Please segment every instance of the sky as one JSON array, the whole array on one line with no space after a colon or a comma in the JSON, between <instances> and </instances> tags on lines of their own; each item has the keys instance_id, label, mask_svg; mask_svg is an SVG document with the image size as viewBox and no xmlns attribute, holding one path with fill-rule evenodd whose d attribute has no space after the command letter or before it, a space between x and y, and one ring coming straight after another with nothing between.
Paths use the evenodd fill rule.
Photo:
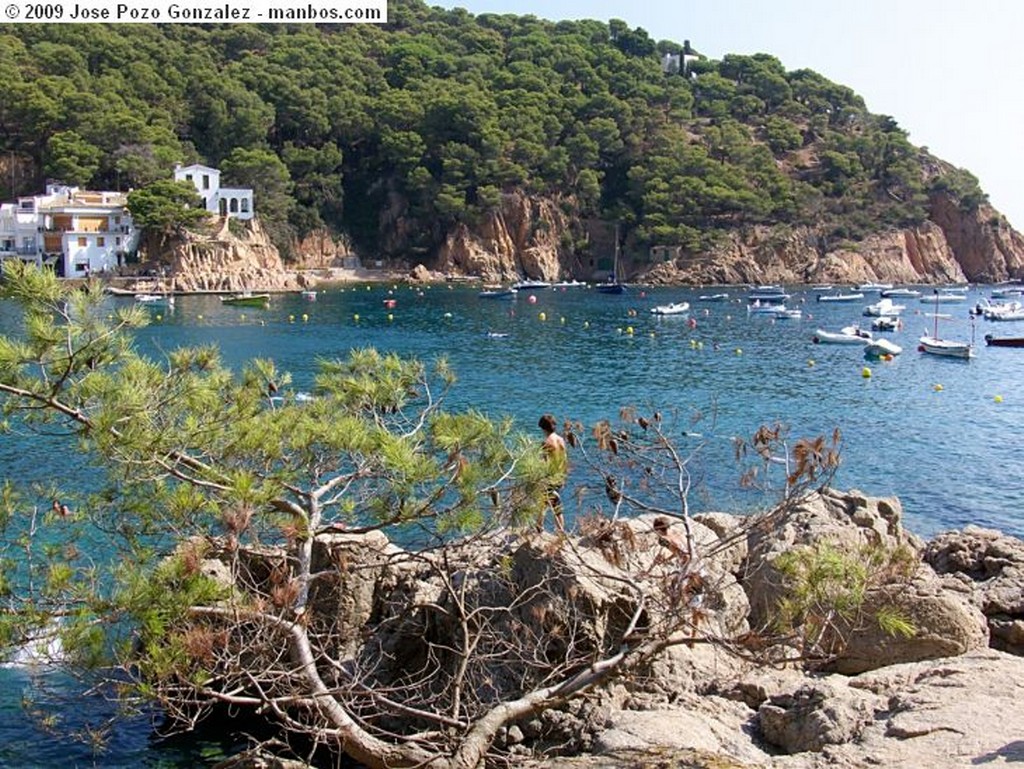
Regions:
<instances>
[{"instance_id":1,"label":"sky","mask_svg":"<svg viewBox=\"0 0 1024 769\"><path fill-rule=\"evenodd\" d=\"M975 174L994 207L1006 216L1015 229L1024 229L1024 0L643 0L636 2L597 0L465 0L458 2L427 2L447 8L462 7L474 14L493 13L531 14L543 19L621 19L631 27L643 27L654 40L689 41L696 51L714 60L729 54L768 53L777 57L787 70L808 68L860 94L870 112L892 116L916 146L927 147L933 155Z\"/></svg>"}]
</instances>

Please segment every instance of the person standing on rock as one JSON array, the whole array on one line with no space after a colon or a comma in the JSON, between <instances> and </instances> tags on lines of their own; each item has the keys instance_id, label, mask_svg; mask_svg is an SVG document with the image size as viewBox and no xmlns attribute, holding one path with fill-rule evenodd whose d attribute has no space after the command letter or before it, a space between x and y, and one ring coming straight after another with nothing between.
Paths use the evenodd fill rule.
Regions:
<instances>
[{"instance_id":1,"label":"person standing on rock","mask_svg":"<svg viewBox=\"0 0 1024 769\"><path fill-rule=\"evenodd\" d=\"M547 488L547 505L552 511L557 531L563 534L564 530L564 521L561 497L561 490L564 484L568 469L567 453L565 440L556 431L556 422L554 416L550 414L545 414L540 417L538 425L545 434L542 449L552 474L552 479ZM546 508L540 512L537 524L537 531L543 531Z\"/></svg>"}]
</instances>

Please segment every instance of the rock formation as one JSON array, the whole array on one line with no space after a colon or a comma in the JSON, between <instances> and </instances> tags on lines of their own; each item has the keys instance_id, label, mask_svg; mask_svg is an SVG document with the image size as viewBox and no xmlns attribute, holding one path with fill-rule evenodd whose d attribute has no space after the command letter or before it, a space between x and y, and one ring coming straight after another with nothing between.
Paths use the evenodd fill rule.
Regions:
<instances>
[{"instance_id":1,"label":"rock formation","mask_svg":"<svg viewBox=\"0 0 1024 769\"><path fill-rule=\"evenodd\" d=\"M214 232L204 233L186 232L170 242L148 247L141 255L144 263L149 259L153 267L166 273L160 289L179 292L213 291L230 292L253 290L298 290L306 285L296 274L285 269L278 250L270 241L256 218L244 224L223 218Z\"/></svg>"},{"instance_id":2,"label":"rock formation","mask_svg":"<svg viewBox=\"0 0 1024 769\"><path fill-rule=\"evenodd\" d=\"M900 501L827 490L757 520L722 514L699 515L689 522L703 584L696 642L672 645L642 667L558 709L541 712L501 731L499 747L530 767L660 765L813 769L828 767L954 767L1024 760L1024 712L1017 706L1024 684L1024 658L998 649L1020 653L1024 542L982 529L945 533L926 545L902 529ZM671 589L674 567L692 573L698 564L665 560L649 515L604 527L590 527L565 541L550 535L501 535L476 541L439 570L432 553L407 554L381 534L328 533L317 538L313 555L318 579L311 622L321 618L331 627L341 656L362 660L368 650L388 664L374 670L379 687L426 663L447 664L436 656L425 657L428 640L441 641L454 631L442 579L456 579L469 605L509 607L493 617L498 640L512 633L542 644L531 663L562 658L561 639L574 638L574 652L604 653L628 641L627 621L644 594L643 634L652 633L674 612L689 611L658 591ZM866 619L877 596L866 596L867 613L844 627L845 636L826 666L803 664L783 642L782 656L751 643L770 626L781 592L781 577L773 564L781 554L823 542L851 552L862 546L912 553L912 567L895 604L907 613L916 631L909 637L889 636ZM502 647L490 648L486 682L495 697L513 693L525 671L496 654ZM270 553L249 553L244 581L258 585L283 566ZM527 763L533 751L546 748L561 756L538 764ZM210 559L206 573L224 575L223 564Z\"/></svg>"},{"instance_id":3,"label":"rock formation","mask_svg":"<svg viewBox=\"0 0 1024 769\"><path fill-rule=\"evenodd\" d=\"M556 201L546 198L532 198L520 192L503 195L499 206L472 229L464 224L457 225L448 235L437 256L435 269L441 272L479 276L487 282L513 282L523 277L553 281L573 273L572 259L566 248L566 238L571 244L571 223Z\"/></svg>"}]
</instances>

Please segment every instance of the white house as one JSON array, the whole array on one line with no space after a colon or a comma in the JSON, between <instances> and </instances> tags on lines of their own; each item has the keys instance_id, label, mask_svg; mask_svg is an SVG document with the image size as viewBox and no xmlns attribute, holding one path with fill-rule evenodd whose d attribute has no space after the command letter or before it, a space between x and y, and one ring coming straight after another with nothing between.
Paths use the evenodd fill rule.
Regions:
<instances>
[{"instance_id":1,"label":"white house","mask_svg":"<svg viewBox=\"0 0 1024 769\"><path fill-rule=\"evenodd\" d=\"M126 209L127 199L125 192L87 191L60 184L48 184L45 194L20 198L14 203L0 204L0 259L17 258L40 265L51 264L60 277L84 277L90 274L113 271L123 263L124 255L136 249L138 234Z\"/></svg>"},{"instance_id":2,"label":"white house","mask_svg":"<svg viewBox=\"0 0 1024 769\"><path fill-rule=\"evenodd\" d=\"M200 164L185 166L175 166L174 177L176 181L189 181L194 185L199 195L203 197L207 210L214 214L245 220L252 219L255 214L252 189L244 188L229 188L220 186L220 170Z\"/></svg>"}]
</instances>

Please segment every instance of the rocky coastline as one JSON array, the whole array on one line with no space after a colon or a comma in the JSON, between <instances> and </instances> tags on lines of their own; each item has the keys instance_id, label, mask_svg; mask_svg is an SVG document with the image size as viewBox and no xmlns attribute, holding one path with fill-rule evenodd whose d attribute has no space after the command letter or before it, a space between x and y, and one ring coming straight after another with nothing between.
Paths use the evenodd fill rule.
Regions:
<instances>
[{"instance_id":1,"label":"rocky coastline","mask_svg":"<svg viewBox=\"0 0 1024 769\"><path fill-rule=\"evenodd\" d=\"M926 543L902 528L900 500L826 489L772 515L771 525L751 525L748 517L718 513L695 515L688 525L700 556L703 591L693 641L671 645L644 665L556 709L546 710L502 730L497 746L510 760L529 767L666 767L809 769L874 766L950 768L1024 761L1024 712L1018 706L1024 677L1024 541L975 527L941 534ZM358 644L370 644L415 658L417 616L440 594L423 553L410 557L380 533L329 532L316 538L313 558L327 570L341 569L318 595L310 622L328 618L340 643L357 644L345 652L358 659ZM570 597L593 621L584 637L611 636L616 632L609 619L621 607L623 579L640 585L660 572L659 542L649 515L623 521L617 531L589 528L566 537L549 534L508 535L477 541L471 561L507 562L524 588L546 575L557 574L557 594ZM771 650L761 643L778 607L780 554L822 543L850 553L866 547L910 553L903 581L875 586L865 600L867 612L850 618L827 660L809 661L784 644ZM894 602L914 626L910 634L889 633L867 619L884 601ZM648 625L658 627L657 612L672 604L650 600ZM203 571L224 575L225 564L211 558ZM534 617L556 606L534 605ZM559 632L548 613L546 633Z\"/></svg>"}]
</instances>

